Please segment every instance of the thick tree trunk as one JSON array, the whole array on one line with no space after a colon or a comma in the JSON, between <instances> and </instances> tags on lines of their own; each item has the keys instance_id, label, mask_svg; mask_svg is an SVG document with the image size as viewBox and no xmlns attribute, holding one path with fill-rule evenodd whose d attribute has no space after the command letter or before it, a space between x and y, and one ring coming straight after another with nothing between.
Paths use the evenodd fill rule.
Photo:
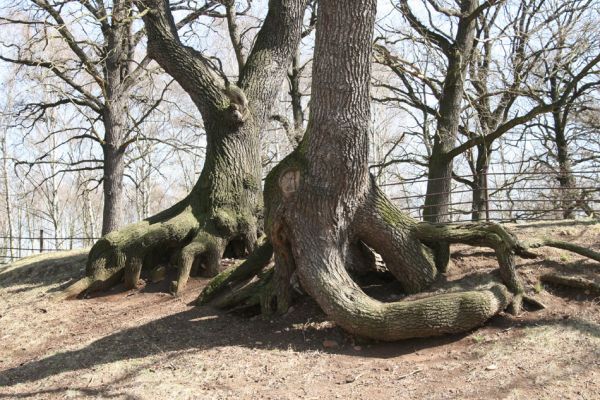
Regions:
<instances>
[{"instance_id":1,"label":"thick tree trunk","mask_svg":"<svg viewBox=\"0 0 600 400\"><path fill-rule=\"evenodd\" d=\"M104 71L106 100L102 116L105 132L103 147L104 161L103 181L104 195L102 231L103 236L123 226L123 208L124 204L123 183L125 165L123 144L127 135L129 114L128 99L124 82L130 72L130 47L129 43L131 23L129 18L129 14L132 4L131 0L122 0L114 2L111 29L105 32L106 47L107 51Z\"/></svg>"},{"instance_id":2,"label":"thick tree trunk","mask_svg":"<svg viewBox=\"0 0 600 400\"><path fill-rule=\"evenodd\" d=\"M435 296L410 302L382 303L367 296L348 274L347 267L352 261L353 245L362 240L381 254L388 267L410 293L419 291L432 282L437 273L426 248L419 243L419 238L429 241L455 241L462 234L432 226L429 230L421 228L397 210L368 177L368 144L370 125L369 87L371 46L375 12L375 0L361 2L325 0L320 3L313 73L311 111L307 132L299 147L269 174L265 187L266 227L277 261L272 281L279 310L289 302L289 295L283 288L288 287L292 271L296 271L303 287L336 322L352 333L384 340L395 340L409 337L434 335L471 329L506 307L513 300L510 292L504 285L494 285L481 290ZM520 293L521 287L515 275L510 246L495 232L487 241L487 234L476 234L478 243L492 244L498 248L500 262L509 288Z\"/></svg>"},{"instance_id":3,"label":"thick tree trunk","mask_svg":"<svg viewBox=\"0 0 600 400\"><path fill-rule=\"evenodd\" d=\"M263 26L245 63L237 86L224 83L213 69L212 64L199 53L180 42L167 0L139 1L148 35L148 52L188 93L202 116L207 137L206 156L203 169L198 181L188 196L173 207L157 215L109 234L95 244L90 253L85 277L65 291L65 295L71 297L85 290L90 291L106 288L123 278L127 287L135 287L143 267L151 268L162 260L171 259L178 268L177 280L172 282L171 290L178 294L185 286L193 265L197 265L205 275L214 276L219 272L220 258L229 247L241 256L255 248L259 229L258 218L262 210L259 132L267 120L289 64L299 42L306 0L272 0Z\"/></svg>"},{"instance_id":4,"label":"thick tree trunk","mask_svg":"<svg viewBox=\"0 0 600 400\"><path fill-rule=\"evenodd\" d=\"M105 139L103 145L104 160L103 171L103 192L104 198L103 209L102 232L103 236L121 227L123 223L123 181L125 164L123 151L121 147L125 133L126 126L127 110L123 100L110 103L106 108L104 114Z\"/></svg>"},{"instance_id":5,"label":"thick tree trunk","mask_svg":"<svg viewBox=\"0 0 600 400\"><path fill-rule=\"evenodd\" d=\"M437 223L448 222L450 219L449 206L451 202L451 190L453 162L445 156L446 151L452 148L454 145L444 145L439 139L437 134L432 150L432 154L429 160L428 173L428 180L424 205L423 218L426 222ZM443 242L428 243L434 254L435 262L437 269L441 272L446 272L450 259L450 249L448 244ZM450 142L454 143L454 139Z\"/></svg>"}]
</instances>

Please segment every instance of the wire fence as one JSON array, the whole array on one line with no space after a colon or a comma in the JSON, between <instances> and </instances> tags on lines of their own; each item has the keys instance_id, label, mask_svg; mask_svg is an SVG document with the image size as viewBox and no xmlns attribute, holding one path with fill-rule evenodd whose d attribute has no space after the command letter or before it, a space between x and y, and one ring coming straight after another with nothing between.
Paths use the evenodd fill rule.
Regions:
<instances>
[{"instance_id":1,"label":"wire fence","mask_svg":"<svg viewBox=\"0 0 600 400\"><path fill-rule=\"evenodd\" d=\"M84 247L89 246L99 239L98 237L76 236L58 236L50 235L43 230L39 230L39 235L35 236L30 235L26 236L0 236L0 265L9 263L14 260L33 255L48 252L53 252L71 250Z\"/></svg>"},{"instance_id":2,"label":"wire fence","mask_svg":"<svg viewBox=\"0 0 600 400\"><path fill-rule=\"evenodd\" d=\"M425 204L427 184L438 179L409 179L381 183L380 186L397 206L415 218L423 219L425 215L431 218L437 218L451 222L464 222L478 220L505 222L566 219L586 217L598 218L600 208L600 169L587 169L570 173L570 183L561 185L561 176L547 172L536 171L530 172L490 172L481 176L470 174L453 177L450 191L432 192L430 196L437 199L436 205Z\"/></svg>"},{"instance_id":3,"label":"wire fence","mask_svg":"<svg viewBox=\"0 0 600 400\"><path fill-rule=\"evenodd\" d=\"M391 182L381 182L380 186L398 207L416 219L422 220L427 210L429 217L439 217L447 222L454 223L478 220L505 222L556 220L571 218L598 218L600 214L600 170L589 170L572 172L574 183L562 188L557 176L544 172L489 172L481 181L485 182L484 187L475 189L464 183L470 178L474 181L475 175L462 175L453 179L450 191L431 194L446 199L435 208L426 208L425 202L427 185L431 180L417 178ZM39 230L39 235L19 236L0 236L0 264L7 264L13 260L38 253L68 250L89 246L100 238L83 236L58 236ZM475 191L479 191L479 197L474 200ZM431 210L438 210L437 214Z\"/></svg>"}]
</instances>

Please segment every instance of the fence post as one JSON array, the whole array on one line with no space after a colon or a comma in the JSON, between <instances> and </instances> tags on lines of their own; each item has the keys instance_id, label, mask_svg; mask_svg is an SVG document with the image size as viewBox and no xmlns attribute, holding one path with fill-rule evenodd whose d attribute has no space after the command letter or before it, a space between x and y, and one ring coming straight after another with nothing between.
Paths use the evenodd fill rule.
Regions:
<instances>
[{"instance_id":1,"label":"fence post","mask_svg":"<svg viewBox=\"0 0 600 400\"><path fill-rule=\"evenodd\" d=\"M44 244L43 229L40 229L39 244L40 253L42 253L44 248Z\"/></svg>"}]
</instances>

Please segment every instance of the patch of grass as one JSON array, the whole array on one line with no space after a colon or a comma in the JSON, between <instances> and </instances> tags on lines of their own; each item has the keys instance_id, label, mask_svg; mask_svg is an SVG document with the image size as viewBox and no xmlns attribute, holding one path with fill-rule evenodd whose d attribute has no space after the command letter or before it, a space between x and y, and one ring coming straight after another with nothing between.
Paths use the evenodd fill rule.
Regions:
<instances>
[{"instance_id":1,"label":"patch of grass","mask_svg":"<svg viewBox=\"0 0 600 400\"><path fill-rule=\"evenodd\" d=\"M544 287L540 280L533 286L533 290L534 290L536 294L538 294L544 291Z\"/></svg>"},{"instance_id":2,"label":"patch of grass","mask_svg":"<svg viewBox=\"0 0 600 400\"><path fill-rule=\"evenodd\" d=\"M479 344L484 342L485 340L485 336L480 334L473 334L471 337L474 342Z\"/></svg>"}]
</instances>

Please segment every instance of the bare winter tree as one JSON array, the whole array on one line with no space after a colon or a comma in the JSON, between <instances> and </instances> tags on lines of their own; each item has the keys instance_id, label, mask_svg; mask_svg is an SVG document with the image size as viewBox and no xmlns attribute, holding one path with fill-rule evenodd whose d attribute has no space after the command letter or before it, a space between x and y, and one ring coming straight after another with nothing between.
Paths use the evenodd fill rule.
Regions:
<instances>
[{"instance_id":1,"label":"bare winter tree","mask_svg":"<svg viewBox=\"0 0 600 400\"><path fill-rule=\"evenodd\" d=\"M514 271L512 252L523 250L511 235L498 226L484 224L450 228L426 223L419 225L396 209L378 188L368 172L368 154L371 123L369 89L373 26L375 15L375 1L354 2L329 0L320 2L313 70L312 103L307 132L297 149L270 172L265 186L266 228L275 256L275 269L263 269L269 260L270 244L264 245L243 264L218 276L202 293L199 300L227 307L259 303L264 312L286 312L291 300L290 281L296 273L302 286L337 323L354 334L385 340L459 332L478 325L511 303L518 310L523 288ZM435 280L437 272L429 251L422 241L431 242L437 240L485 245L496 248L505 285L495 284L478 290L428 297L411 302L382 303L366 295L346 271L359 264L365 270L372 266L361 250L364 242L381 254L388 268L408 293L418 292Z\"/></svg>"},{"instance_id":2,"label":"bare winter tree","mask_svg":"<svg viewBox=\"0 0 600 400\"><path fill-rule=\"evenodd\" d=\"M246 307L259 304L263 313L286 312L291 300L291 281L295 274L305 290L335 322L353 334L384 340L429 336L468 330L507 307L513 312L519 312L522 299L540 306L539 302L527 296L514 267L514 254L530 255L514 236L498 225L485 223L453 225L418 223L400 212L379 189L368 170L369 139L371 135L370 93L372 37L375 14L375 1L356 2L333 0L324 0L320 2L313 69L311 108L307 130L299 146L269 173L264 189L266 229L270 242L262 246L242 264L221 273L204 289L199 298L201 305L208 302L220 307ZM436 241L493 247L498 258L502 283L489 283L474 289L430 296L420 296L417 300L382 303L365 294L348 272L367 271L374 266L364 249L364 243L380 253L388 269L408 293L419 292L432 283L438 274L429 250L424 244ZM537 243L571 249L599 260L600 255L567 243ZM271 252L275 257L275 267L269 266Z\"/></svg>"},{"instance_id":3,"label":"bare winter tree","mask_svg":"<svg viewBox=\"0 0 600 400\"><path fill-rule=\"evenodd\" d=\"M169 86L169 81L152 85L150 58L142 55L139 48L145 32L140 27L131 0L99 1L80 1L25 0L14 2L4 8L0 20L5 32L0 60L35 70L44 90L44 96L39 100L25 99L15 112L23 127L30 128L37 124L48 110L53 109L79 114L82 127L60 127L60 132L70 134L59 145L74 141L91 141L102 148L102 157L82 158L62 167L62 172L74 172L86 170L101 170L104 198L102 234L110 233L122 224L123 184L126 151L136 136L137 130L158 106ZM179 23L178 29L218 6L218 2L209 2L189 12ZM45 161L43 155L34 162ZM48 132L47 137L59 132ZM13 32L22 32L21 37Z\"/></svg>"},{"instance_id":4,"label":"bare winter tree","mask_svg":"<svg viewBox=\"0 0 600 400\"><path fill-rule=\"evenodd\" d=\"M436 119L435 135L427 151L429 159L427 192L423 216L427 220L442 220L449 217L451 186L453 159L465 154L471 167L473 179L459 179L473 189L473 205L472 218L478 221L486 204L487 190L487 173L494 141L506 133L542 114L561 107L594 72L599 59L595 51L583 52L577 67L565 83L560 97L553 100L538 102L540 84L539 69L545 60L552 59L557 50L556 41L558 31L568 29L562 25L564 20L581 21L590 1L550 2L540 1L506 2L502 4L471 2L471 12L443 8L435 2L426 1L421 8L431 15L428 27L422 23L405 3L398 6L416 34L414 41L436 49L447 58L447 64L433 67L435 74L428 73L423 61L406 59L392 54L388 47L393 38L386 38L388 45L376 47L376 60L387 66L400 81L400 88L387 84L379 84L396 96L398 102L421 112L423 129L428 130L427 118ZM447 245L434 244L438 266L443 269L448 259ZM441 15L451 21L458 19L456 24L448 23L448 32L430 23ZM455 32L454 42L449 42L451 32ZM449 56L444 48L454 49ZM425 137L424 144L430 143Z\"/></svg>"},{"instance_id":5,"label":"bare winter tree","mask_svg":"<svg viewBox=\"0 0 600 400\"><path fill-rule=\"evenodd\" d=\"M513 312L519 312L524 299L540 305L528 296L515 270L514 254L529 256L525 246L499 225L482 223L459 226L419 223L400 212L378 188L368 169L369 140L372 127L370 105L371 56L376 0L357 2L346 0L323 0L320 5L313 67L311 109L306 132L296 149L268 174L264 188L266 241L257 247L243 263L218 274L205 289L198 300L223 307L259 305L264 312L286 312L290 304L293 274L328 315L351 333L384 340L429 336L469 330L508 307ZM182 83L201 112L208 134L207 161L198 182L186 199L160 214L110 234L95 244L88 259L87 276L67 289L66 296L106 287L124 276L127 287L136 286L142 266L155 267L158 257L175 256L180 273L172 288L176 293L184 286L193 262L205 263L210 272L216 272L219 256L239 239L251 248L256 242L256 221L251 219L260 203L257 199L260 188L254 179L260 179L257 136L259 130L270 117L270 107L300 38L304 1L271 1L269 11L254 46L246 60L236 87L217 77L212 64L191 48L182 46L165 0L145 0L141 5L149 37L149 51L173 76L189 80ZM366 295L348 272L369 272L374 266L369 247L380 253L387 267L407 293L418 293L434 282L439 274L426 242L462 243L493 248L497 255L502 283L489 282L474 288L402 302L382 303ZM265 72L275 72L280 81L266 78ZM597 260L600 255L588 251ZM269 262L274 254L275 265Z\"/></svg>"},{"instance_id":6,"label":"bare winter tree","mask_svg":"<svg viewBox=\"0 0 600 400\"><path fill-rule=\"evenodd\" d=\"M468 183L473 189L472 220L479 220L486 204L487 172L494 142L510 130L528 123L539 115L552 114L556 126L561 129L561 123L572 110L576 102L588 91L598 85L596 75L600 52L596 44L599 38L598 30L590 26L590 8L592 1L553 2L522 2L519 8L509 3L505 6L503 15L499 12L485 15L480 19L477 38L481 45L475 48L470 71L470 79L474 94L468 93L468 100L478 115L474 131L466 130L467 141L452 151L451 156L465 150L470 157L469 162L474 179ZM504 54L511 54L510 63L504 64L494 59L493 53L498 51L490 34L498 23L498 19L508 20L508 25L496 27L497 32L510 33L511 40ZM560 149L558 153L559 165L563 165L567 172L570 168L563 135L556 135ZM573 187L572 176L565 172L564 185L570 181ZM475 142L476 158L468 149ZM547 97L542 94L546 85L550 85ZM496 34L497 40L502 40L501 34ZM568 46L569 56L563 56ZM507 82L505 76L511 76ZM568 211L566 203L563 208Z\"/></svg>"},{"instance_id":7,"label":"bare winter tree","mask_svg":"<svg viewBox=\"0 0 600 400\"><path fill-rule=\"evenodd\" d=\"M407 95L411 102L419 106L423 111L434 115L437 122L431 153L428 162L428 176L429 180L423 215L426 221L435 222L443 222L449 219L448 207L450 203L453 158L446 155L454 148L457 137L464 95L465 81L476 32L476 20L485 11L497 2L484 2L480 4L479 0L463 0L458 3L458 8L445 8L433 1L423 1L422 7L429 14L429 24L422 22L407 1L399 1L396 8L405 18L420 41L424 42L433 47L446 61L443 82L423 77L428 88L438 100L437 109L431 107L417 96L413 88L407 86ZM407 68L403 67L402 60L395 57L384 47L379 47L379 61L392 67L406 85L410 82L406 77ZM440 269L445 269L449 259L448 246L442 243L432 243L436 257L436 262ZM419 78L420 68L413 67L411 72ZM442 27L448 27L445 31L433 21L443 20Z\"/></svg>"},{"instance_id":8,"label":"bare winter tree","mask_svg":"<svg viewBox=\"0 0 600 400\"><path fill-rule=\"evenodd\" d=\"M588 214L593 213L593 209L585 201L590 192L585 189L580 191L576 187L576 179L573 168L579 165L583 166L598 159L596 155L593 135L577 124L577 115L593 107L593 94L600 86L600 70L596 55L600 53L600 31L597 25L597 12L590 15L590 8L594 2L589 1L573 4L569 13L556 14L557 23L553 30L551 43L556 50L544 57L543 66L539 72L542 81L538 93L542 103L558 104L549 113L541 116L531 126L531 133L540 139L541 144L547 151L538 158L544 165L545 169L551 171L559 185L559 201L558 206L563 218L573 218L575 208L581 208ZM587 67L591 60L593 66L586 75L571 85L582 69ZM574 146L581 150L575 152Z\"/></svg>"}]
</instances>

